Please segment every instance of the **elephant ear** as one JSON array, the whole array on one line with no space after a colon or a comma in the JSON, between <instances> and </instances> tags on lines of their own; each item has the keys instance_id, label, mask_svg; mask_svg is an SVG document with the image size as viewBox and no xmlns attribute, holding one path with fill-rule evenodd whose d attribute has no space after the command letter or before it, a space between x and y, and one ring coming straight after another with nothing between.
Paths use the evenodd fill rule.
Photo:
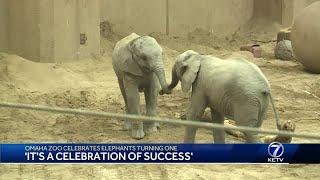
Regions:
<instances>
[{"instance_id":1,"label":"elephant ear","mask_svg":"<svg viewBox=\"0 0 320 180\"><path fill-rule=\"evenodd\" d=\"M128 53L124 59L123 65L124 69L123 69L124 71L137 76L143 76L143 73L139 66L135 60L135 58L138 58L136 54L135 53L134 41L141 37L138 37L128 44Z\"/></svg>"},{"instance_id":2,"label":"elephant ear","mask_svg":"<svg viewBox=\"0 0 320 180\"><path fill-rule=\"evenodd\" d=\"M182 91L184 92L188 92L190 89L197 76L200 66L200 59L197 55L193 55L189 58L182 62L181 79L180 78L181 82Z\"/></svg>"},{"instance_id":3,"label":"elephant ear","mask_svg":"<svg viewBox=\"0 0 320 180\"><path fill-rule=\"evenodd\" d=\"M143 73L138 65L133 58L134 55L130 55L132 56L129 56L125 59L124 64L124 71L131 74L138 76L143 76Z\"/></svg>"}]
</instances>

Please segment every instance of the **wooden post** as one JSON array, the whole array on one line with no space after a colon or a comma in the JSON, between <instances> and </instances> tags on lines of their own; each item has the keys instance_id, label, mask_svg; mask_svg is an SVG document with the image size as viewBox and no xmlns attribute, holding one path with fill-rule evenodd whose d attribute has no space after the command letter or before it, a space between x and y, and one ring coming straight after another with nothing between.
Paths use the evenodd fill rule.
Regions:
<instances>
[{"instance_id":1,"label":"wooden post","mask_svg":"<svg viewBox=\"0 0 320 180\"><path fill-rule=\"evenodd\" d=\"M279 42L283 40L290 40L291 28L284 28L286 29L282 29L278 32L277 37L277 42Z\"/></svg>"}]
</instances>

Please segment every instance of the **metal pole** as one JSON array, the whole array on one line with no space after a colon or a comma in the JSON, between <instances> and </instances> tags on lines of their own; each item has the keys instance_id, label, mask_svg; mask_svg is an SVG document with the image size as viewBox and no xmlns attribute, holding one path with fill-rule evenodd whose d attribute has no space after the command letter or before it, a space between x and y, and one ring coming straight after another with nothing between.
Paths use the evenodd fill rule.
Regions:
<instances>
[{"instance_id":1,"label":"metal pole","mask_svg":"<svg viewBox=\"0 0 320 180\"><path fill-rule=\"evenodd\" d=\"M301 138L316 139L320 140L320 135L303 133L296 133L285 131L280 131L264 130L257 128L245 127L241 126L235 127L224 126L223 124L219 124L200 122L196 121L172 119L168 118L153 117L145 116L141 116L126 114L121 114L105 112L89 111L90 110L74 109L66 108L54 107L35 105L26 104L10 103L0 103L0 107L13 108L30 110L39 111L44 111L54 113L72 114L77 115L92 116L112 118L121 119L126 119L134 121L142 121L157 122L187 126L192 126L200 128L211 129L235 130L247 132L251 132L264 134L279 135L295 137Z\"/></svg>"}]
</instances>

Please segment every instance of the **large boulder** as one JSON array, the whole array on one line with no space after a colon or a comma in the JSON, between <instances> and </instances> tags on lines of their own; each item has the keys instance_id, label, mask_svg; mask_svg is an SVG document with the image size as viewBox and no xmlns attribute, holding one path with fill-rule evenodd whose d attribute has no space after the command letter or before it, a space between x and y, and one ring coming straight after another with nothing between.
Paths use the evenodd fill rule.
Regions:
<instances>
[{"instance_id":1,"label":"large boulder","mask_svg":"<svg viewBox=\"0 0 320 180\"><path fill-rule=\"evenodd\" d=\"M314 73L320 73L320 25L319 21L320 17L320 1L318 1L305 8L295 19L292 27L291 38L293 50L296 57L298 61L304 65L306 69Z\"/></svg>"}]
</instances>

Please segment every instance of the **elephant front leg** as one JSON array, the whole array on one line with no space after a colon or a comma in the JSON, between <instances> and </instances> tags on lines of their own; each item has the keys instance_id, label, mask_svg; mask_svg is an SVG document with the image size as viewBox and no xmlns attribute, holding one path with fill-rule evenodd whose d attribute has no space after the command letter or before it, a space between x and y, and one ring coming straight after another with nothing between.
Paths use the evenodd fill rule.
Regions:
<instances>
[{"instance_id":1,"label":"elephant front leg","mask_svg":"<svg viewBox=\"0 0 320 180\"><path fill-rule=\"evenodd\" d=\"M128 111L128 106L127 99L124 86L123 80L118 79L118 81L121 92L122 95L125 103L125 111L128 115L129 112ZM130 130L132 125L131 121L127 120L125 120L124 125L124 129L126 130Z\"/></svg>"},{"instance_id":2,"label":"elephant front leg","mask_svg":"<svg viewBox=\"0 0 320 180\"><path fill-rule=\"evenodd\" d=\"M197 94L195 93L193 93L191 98L191 102L187 115L187 120L199 120L202 116L207 105L206 102L205 97ZM185 131L184 142L185 143L194 143L197 129L197 127L187 126Z\"/></svg>"},{"instance_id":3,"label":"elephant front leg","mask_svg":"<svg viewBox=\"0 0 320 180\"><path fill-rule=\"evenodd\" d=\"M125 91L127 100L127 109L128 107L127 113L130 114L140 115L139 102L140 100L138 87L134 81L134 79L128 79L131 77L125 77L127 78L124 82ZM144 131L143 130L143 123L141 122L132 122L131 135L132 138L137 139L142 139L145 135Z\"/></svg>"},{"instance_id":4,"label":"elephant front leg","mask_svg":"<svg viewBox=\"0 0 320 180\"><path fill-rule=\"evenodd\" d=\"M146 106L147 116L152 116L150 117L156 116L157 101L159 85L157 84L157 80L155 76L154 77L152 81L148 87L146 87L145 92L145 96ZM159 123L157 122L144 122L144 129L146 134L149 134L157 132L158 127L160 127Z\"/></svg>"}]
</instances>

